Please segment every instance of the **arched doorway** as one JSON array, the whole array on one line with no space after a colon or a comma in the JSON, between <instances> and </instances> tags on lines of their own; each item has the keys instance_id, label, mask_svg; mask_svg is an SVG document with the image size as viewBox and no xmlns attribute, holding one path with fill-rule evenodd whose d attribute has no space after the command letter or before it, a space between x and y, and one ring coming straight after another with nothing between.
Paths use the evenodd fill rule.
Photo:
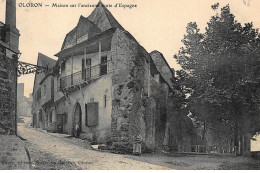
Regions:
<instances>
[{"instance_id":1,"label":"arched doorway","mask_svg":"<svg viewBox=\"0 0 260 173\"><path fill-rule=\"evenodd\" d=\"M39 123L37 124L37 128L42 128L43 120L43 116L42 109L40 109L38 113L38 117Z\"/></svg>"},{"instance_id":2,"label":"arched doorway","mask_svg":"<svg viewBox=\"0 0 260 173\"><path fill-rule=\"evenodd\" d=\"M82 123L81 124L82 120L82 112L81 107L79 103L77 103L75 108L74 115L73 131L73 135L76 136L76 124L78 124L79 128L79 132L81 132L82 127L81 129Z\"/></svg>"}]
</instances>

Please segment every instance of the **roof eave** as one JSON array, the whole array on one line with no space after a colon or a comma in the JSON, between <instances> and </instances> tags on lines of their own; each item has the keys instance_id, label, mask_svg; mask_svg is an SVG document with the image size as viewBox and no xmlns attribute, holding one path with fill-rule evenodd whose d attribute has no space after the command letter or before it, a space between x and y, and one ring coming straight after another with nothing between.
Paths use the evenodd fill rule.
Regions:
<instances>
[{"instance_id":1,"label":"roof eave","mask_svg":"<svg viewBox=\"0 0 260 173\"><path fill-rule=\"evenodd\" d=\"M100 38L98 37L101 37L105 35L113 34L116 30L116 28L113 28L109 29L99 34L92 37L87 40L84 41L69 48L61 50L61 51L54 55L55 56L61 58L62 55L65 55L63 54L75 48L84 44L89 44L96 41L99 41Z\"/></svg>"}]
</instances>

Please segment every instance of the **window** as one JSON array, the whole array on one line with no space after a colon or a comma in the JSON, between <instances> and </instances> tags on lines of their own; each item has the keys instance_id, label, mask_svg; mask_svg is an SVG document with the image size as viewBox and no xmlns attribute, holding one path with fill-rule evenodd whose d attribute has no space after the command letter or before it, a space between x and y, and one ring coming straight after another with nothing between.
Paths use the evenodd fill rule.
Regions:
<instances>
[{"instance_id":1,"label":"window","mask_svg":"<svg viewBox=\"0 0 260 173\"><path fill-rule=\"evenodd\" d=\"M87 73L86 71L87 76L85 77L90 78L91 78L91 59L86 59L86 65Z\"/></svg>"},{"instance_id":2,"label":"window","mask_svg":"<svg viewBox=\"0 0 260 173\"><path fill-rule=\"evenodd\" d=\"M46 97L46 85L44 85L44 97Z\"/></svg>"},{"instance_id":3,"label":"window","mask_svg":"<svg viewBox=\"0 0 260 173\"><path fill-rule=\"evenodd\" d=\"M101 59L100 75L108 74L107 73L107 56L102 56Z\"/></svg>"},{"instance_id":4,"label":"window","mask_svg":"<svg viewBox=\"0 0 260 173\"><path fill-rule=\"evenodd\" d=\"M96 102L91 103L85 104L85 125L89 127L97 126L98 124L98 103Z\"/></svg>"},{"instance_id":5,"label":"window","mask_svg":"<svg viewBox=\"0 0 260 173\"><path fill-rule=\"evenodd\" d=\"M107 101L107 96L105 94L104 96L104 105L105 109L107 105L106 99Z\"/></svg>"},{"instance_id":6,"label":"window","mask_svg":"<svg viewBox=\"0 0 260 173\"><path fill-rule=\"evenodd\" d=\"M86 59L86 65L87 67L91 67L91 59Z\"/></svg>"}]
</instances>

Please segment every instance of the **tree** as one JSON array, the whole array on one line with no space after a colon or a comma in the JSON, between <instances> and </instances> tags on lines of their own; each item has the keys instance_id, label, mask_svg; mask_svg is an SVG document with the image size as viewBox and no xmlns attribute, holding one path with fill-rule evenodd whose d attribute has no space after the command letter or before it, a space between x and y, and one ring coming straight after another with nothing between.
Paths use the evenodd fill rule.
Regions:
<instances>
[{"instance_id":1,"label":"tree","mask_svg":"<svg viewBox=\"0 0 260 173\"><path fill-rule=\"evenodd\" d=\"M201 33L196 23L192 22L187 25L187 33L182 41L184 45L174 57L181 66L183 70L177 71L177 76L178 80L181 85L183 90L188 97L187 106L195 119L204 123L205 129L205 133L210 132L213 145L220 145L228 141L229 145L238 147L241 137L249 133L254 134L259 130L259 116L257 113L257 101L260 97L257 93L257 88L259 84L257 77L259 74L260 42L258 29L254 29L252 23L248 23L243 26L235 20L235 16L230 11L229 5L224 6L218 14L217 12L219 4L215 4L211 8L216 11L216 15L212 16L207 25L205 33ZM205 137L205 134L201 136Z\"/></svg>"}]
</instances>

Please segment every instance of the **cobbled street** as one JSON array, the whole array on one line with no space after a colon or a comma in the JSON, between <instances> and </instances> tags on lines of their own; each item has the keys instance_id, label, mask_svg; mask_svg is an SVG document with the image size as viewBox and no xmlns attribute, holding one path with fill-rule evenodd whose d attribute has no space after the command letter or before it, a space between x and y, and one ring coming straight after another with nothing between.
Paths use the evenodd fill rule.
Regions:
<instances>
[{"instance_id":1,"label":"cobbled street","mask_svg":"<svg viewBox=\"0 0 260 173\"><path fill-rule=\"evenodd\" d=\"M30 127L29 126L30 118L24 116L18 126L18 131L19 135L23 140L30 154L32 165L31 169L89 169L93 170L100 169L110 170L117 169L159 169L229 169L260 169L260 162L250 158L226 156L198 156L190 155L186 156L182 155L150 154L144 154L140 156L117 154L101 151L92 150L88 141L74 138L64 134L51 133Z\"/></svg>"}]
</instances>

